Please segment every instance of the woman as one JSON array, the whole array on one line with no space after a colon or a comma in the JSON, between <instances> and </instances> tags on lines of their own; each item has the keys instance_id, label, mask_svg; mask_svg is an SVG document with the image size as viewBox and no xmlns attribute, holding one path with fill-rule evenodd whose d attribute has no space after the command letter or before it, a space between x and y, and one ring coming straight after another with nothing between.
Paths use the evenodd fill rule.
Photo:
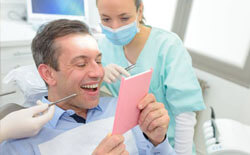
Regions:
<instances>
[{"instance_id":1,"label":"woman","mask_svg":"<svg viewBox=\"0 0 250 155\"><path fill-rule=\"evenodd\" d=\"M101 20L101 28L106 37L99 40L99 47L103 55L103 64L105 67L105 73L104 84L114 96L118 96L120 81L115 81L122 73L128 77L129 73L122 69L134 63L136 67L131 70L130 73L132 75L145 71L152 67L154 70L149 91L154 94L159 102L164 103L166 108L168 111L171 119L168 131L169 142L174 146L177 154L192 154L193 137L196 120L194 111L202 110L205 108L200 87L192 67L191 58L180 40L176 34L153 27L144 24L143 9L143 4L141 0L97 0L96 3Z\"/></svg>"},{"instance_id":2,"label":"woman","mask_svg":"<svg viewBox=\"0 0 250 155\"><path fill-rule=\"evenodd\" d=\"M50 120L51 120L54 114L55 106L48 107L48 104L45 104L40 101L37 102L38 105L36 106L25 109L19 110L11 113L6 116L1 120L0 121L0 143L6 140L11 139L23 138L33 136L37 134L43 126L45 124Z\"/></svg>"}]
</instances>

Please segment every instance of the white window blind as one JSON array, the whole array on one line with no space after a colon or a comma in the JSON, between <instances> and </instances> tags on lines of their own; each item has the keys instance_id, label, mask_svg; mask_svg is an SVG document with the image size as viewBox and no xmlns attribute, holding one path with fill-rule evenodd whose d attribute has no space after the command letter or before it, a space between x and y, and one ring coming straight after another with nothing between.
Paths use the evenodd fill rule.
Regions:
<instances>
[{"instance_id":1,"label":"white window blind","mask_svg":"<svg viewBox=\"0 0 250 155\"><path fill-rule=\"evenodd\" d=\"M176 8L177 2L177 0L143 0L144 6L144 15L146 20L146 24L160 28L170 31L172 27L173 22Z\"/></svg>"},{"instance_id":2,"label":"white window blind","mask_svg":"<svg viewBox=\"0 0 250 155\"><path fill-rule=\"evenodd\" d=\"M244 68L247 56L249 52L250 44L250 0L193 0L191 11L185 36L185 46L193 51L203 55L231 64L240 68Z\"/></svg>"}]
</instances>

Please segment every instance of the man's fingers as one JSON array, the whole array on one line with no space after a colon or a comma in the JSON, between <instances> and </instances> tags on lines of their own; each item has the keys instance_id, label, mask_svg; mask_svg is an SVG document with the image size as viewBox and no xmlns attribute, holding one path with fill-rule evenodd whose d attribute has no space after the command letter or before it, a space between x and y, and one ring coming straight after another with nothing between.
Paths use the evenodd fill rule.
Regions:
<instances>
[{"instance_id":1,"label":"man's fingers","mask_svg":"<svg viewBox=\"0 0 250 155\"><path fill-rule=\"evenodd\" d=\"M138 105L138 107L140 110L144 109L147 105L151 103L156 102L156 100L153 94L147 94L140 102Z\"/></svg>"},{"instance_id":2,"label":"man's fingers","mask_svg":"<svg viewBox=\"0 0 250 155\"><path fill-rule=\"evenodd\" d=\"M115 155L122 155L124 151L125 153L126 149L125 151L126 147L126 145L124 143L120 143L114 148L112 149L114 150L111 150L110 154Z\"/></svg>"},{"instance_id":3,"label":"man's fingers","mask_svg":"<svg viewBox=\"0 0 250 155\"><path fill-rule=\"evenodd\" d=\"M99 146L101 146L106 143L109 138L111 135L111 133L109 133L99 144Z\"/></svg>"},{"instance_id":4,"label":"man's fingers","mask_svg":"<svg viewBox=\"0 0 250 155\"><path fill-rule=\"evenodd\" d=\"M159 109L152 111L148 113L148 114L144 120L144 121L138 123L142 126L140 127L142 127L146 129L147 128L148 128L151 123L155 120L161 117L165 114L166 114L166 110L164 109Z\"/></svg>"},{"instance_id":5,"label":"man's fingers","mask_svg":"<svg viewBox=\"0 0 250 155\"><path fill-rule=\"evenodd\" d=\"M165 106L161 103L154 102L156 103L151 103L146 106L141 112L140 116L139 117L139 124L143 123L144 122L146 118L149 113L155 111L155 110L163 108Z\"/></svg>"},{"instance_id":6,"label":"man's fingers","mask_svg":"<svg viewBox=\"0 0 250 155\"><path fill-rule=\"evenodd\" d=\"M151 121L149 125L147 126L147 130L151 132L152 131L158 127L163 127L164 129L167 123L168 125L169 119L168 115L162 115L164 116L154 119L156 120Z\"/></svg>"},{"instance_id":7,"label":"man's fingers","mask_svg":"<svg viewBox=\"0 0 250 155\"><path fill-rule=\"evenodd\" d=\"M124 137L121 135L114 135L108 134L99 144L97 148L94 150L93 155L100 154L118 155L122 155L125 151L126 153L124 142Z\"/></svg>"},{"instance_id":8,"label":"man's fingers","mask_svg":"<svg viewBox=\"0 0 250 155\"><path fill-rule=\"evenodd\" d=\"M113 135L109 137L108 138L105 143L103 148L104 152L109 152L115 148L115 147L124 142L124 137L121 135Z\"/></svg>"},{"instance_id":9,"label":"man's fingers","mask_svg":"<svg viewBox=\"0 0 250 155\"><path fill-rule=\"evenodd\" d=\"M98 145L95 149L93 153L91 154L94 155L98 155L106 153L107 152L104 152L105 145L111 135L110 132Z\"/></svg>"}]
</instances>

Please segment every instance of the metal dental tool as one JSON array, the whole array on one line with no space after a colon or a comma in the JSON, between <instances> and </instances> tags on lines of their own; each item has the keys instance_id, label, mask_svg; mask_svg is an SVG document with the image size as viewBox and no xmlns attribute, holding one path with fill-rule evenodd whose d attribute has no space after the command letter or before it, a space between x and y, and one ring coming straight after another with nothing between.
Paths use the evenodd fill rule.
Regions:
<instances>
[{"instance_id":1,"label":"metal dental tool","mask_svg":"<svg viewBox=\"0 0 250 155\"><path fill-rule=\"evenodd\" d=\"M125 68L126 71L128 71L134 68L135 66L135 64L133 64Z\"/></svg>"},{"instance_id":2,"label":"metal dental tool","mask_svg":"<svg viewBox=\"0 0 250 155\"><path fill-rule=\"evenodd\" d=\"M54 102L51 102L51 104L49 104L49 107L58 103L61 102L65 101L73 97L77 96L77 94L73 94L71 95L70 95L61 99L58 100Z\"/></svg>"}]
</instances>

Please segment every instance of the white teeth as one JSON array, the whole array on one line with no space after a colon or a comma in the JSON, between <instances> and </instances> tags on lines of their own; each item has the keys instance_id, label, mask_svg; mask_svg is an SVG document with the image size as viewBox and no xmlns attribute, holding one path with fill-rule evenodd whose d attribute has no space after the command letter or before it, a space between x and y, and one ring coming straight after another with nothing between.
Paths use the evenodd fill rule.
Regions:
<instances>
[{"instance_id":1,"label":"white teeth","mask_svg":"<svg viewBox=\"0 0 250 155\"><path fill-rule=\"evenodd\" d=\"M97 88L98 86L98 84L93 84L95 85L86 85L80 86L83 88Z\"/></svg>"}]
</instances>

